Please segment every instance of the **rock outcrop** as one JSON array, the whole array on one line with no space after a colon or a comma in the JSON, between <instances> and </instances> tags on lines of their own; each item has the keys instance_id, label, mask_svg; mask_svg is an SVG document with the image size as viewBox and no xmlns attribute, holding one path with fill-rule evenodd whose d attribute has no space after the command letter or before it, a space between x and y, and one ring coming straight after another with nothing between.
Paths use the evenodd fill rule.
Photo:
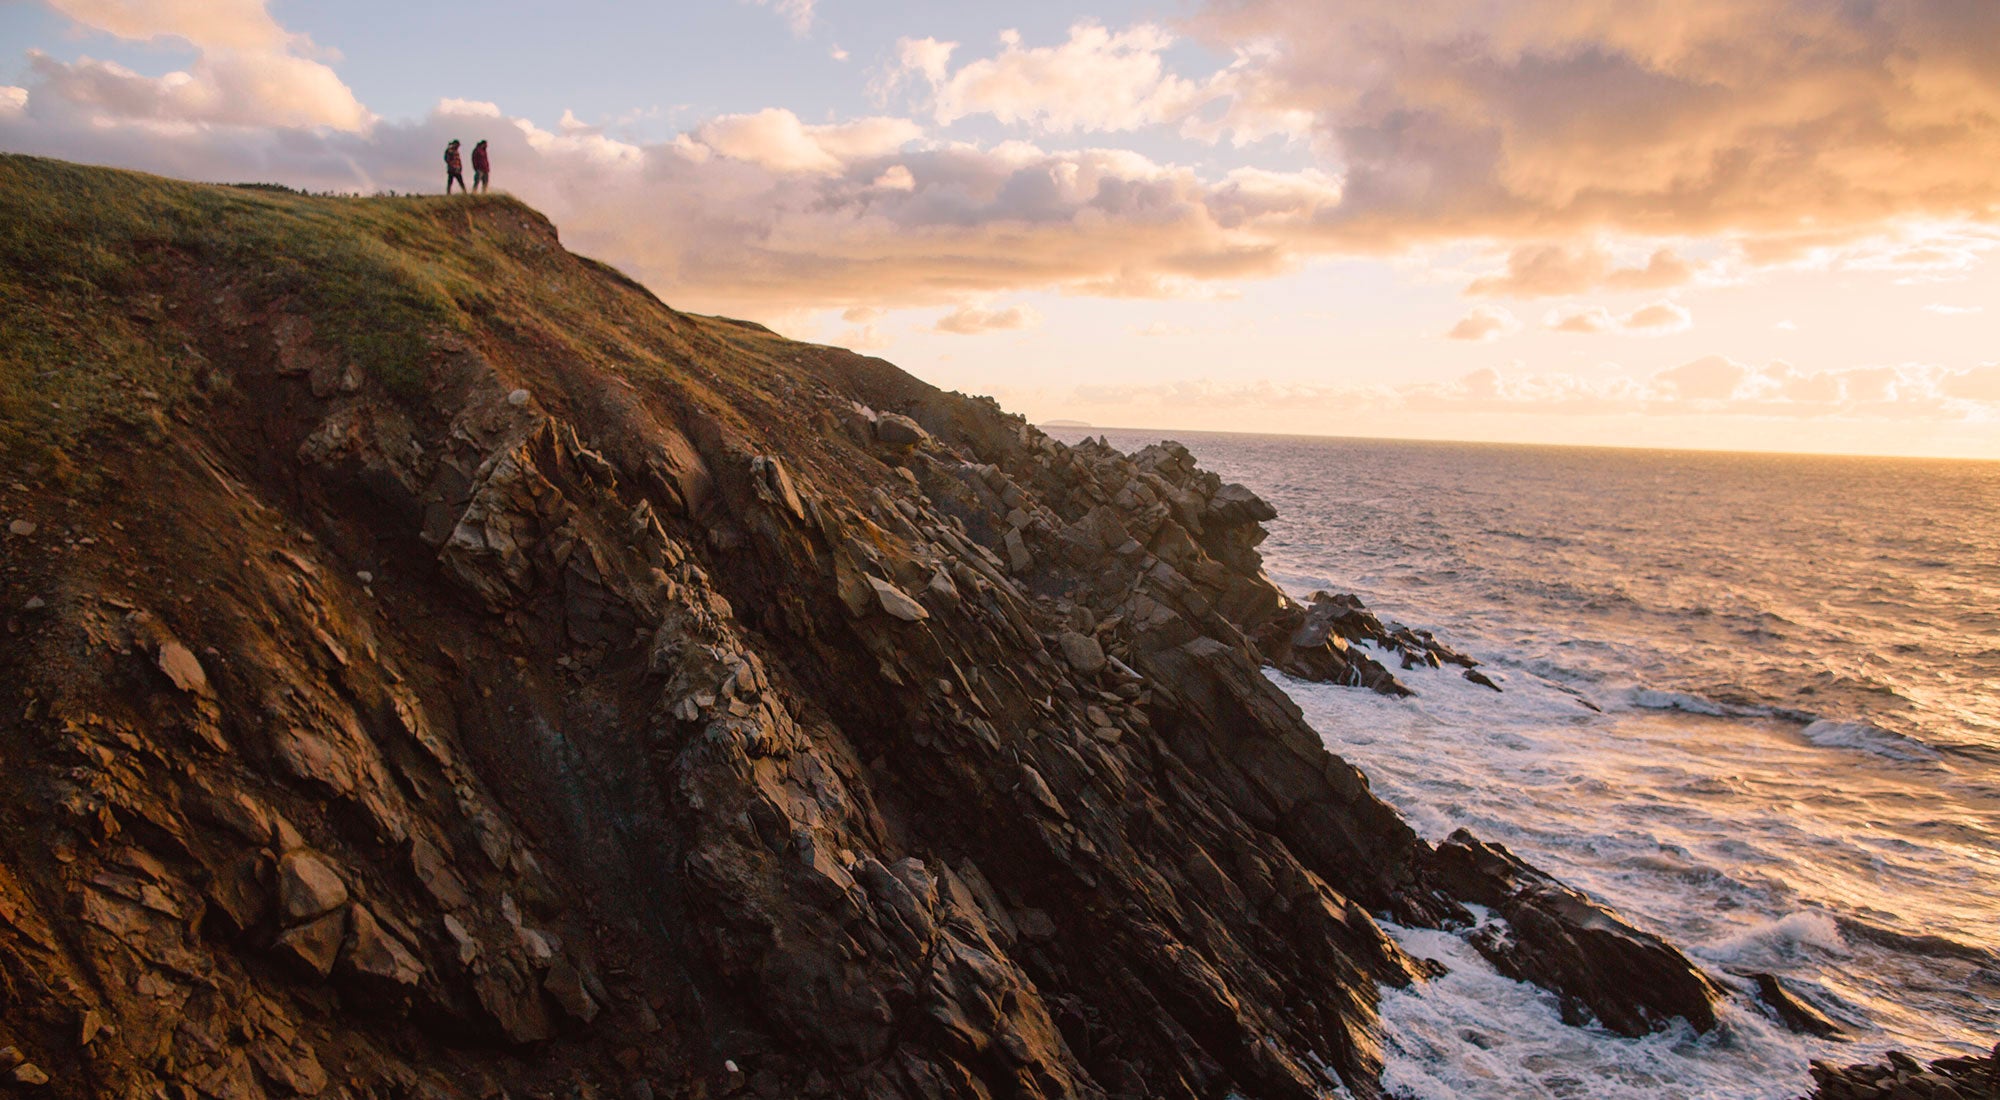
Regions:
<instances>
[{"instance_id":1,"label":"rock outcrop","mask_svg":"<svg viewBox=\"0 0 2000 1100\"><path fill-rule=\"evenodd\" d=\"M1809 1100L2000 1100L2000 1043L1996 1043L1992 1053L1984 1057L1953 1057L1938 1060L1927 1066L1906 1054L1890 1051L1882 1062L1854 1064L1842 1067L1815 1060L1809 1069L1815 1086Z\"/></svg>"},{"instance_id":2,"label":"rock outcrop","mask_svg":"<svg viewBox=\"0 0 2000 1100\"><path fill-rule=\"evenodd\" d=\"M14 448L0 512L16 519L0 549L0 773L0 1045L14 1047L13 1079L56 1096L1159 1097L1379 1095L1376 991L1429 976L1376 922L1472 928L1474 902L1515 922L1518 951L1488 953L1614 1029L1633 1033L1679 1014L1706 1027L1716 992L1679 953L1506 855L1465 838L1433 850L1325 746L1262 667L1396 690L1356 641L1423 662L1460 660L1428 636L1383 625L1350 600L1294 604L1263 576L1256 548L1272 508L1168 443L1126 456L1098 442L1066 447L986 400L937 391L883 362L669 309L622 276L563 251L547 222L509 199L335 200L215 190L8 157L0 212L30 233L60 233L64 194L109 186L158 198L144 236L90 243L140 257L106 283L34 284L42 306L85 318L162 372L141 432L8 406ZM328 255L423 247L437 316L393 314L361 344L310 282L285 284L173 218L224 201L254 227L309 215Z\"/></svg>"}]
</instances>

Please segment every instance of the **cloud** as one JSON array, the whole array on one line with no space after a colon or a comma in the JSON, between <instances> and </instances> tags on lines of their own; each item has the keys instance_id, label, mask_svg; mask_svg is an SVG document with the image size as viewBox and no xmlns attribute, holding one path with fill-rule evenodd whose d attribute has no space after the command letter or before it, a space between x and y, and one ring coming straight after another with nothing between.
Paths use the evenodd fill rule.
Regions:
<instances>
[{"instance_id":1,"label":"cloud","mask_svg":"<svg viewBox=\"0 0 2000 1100\"><path fill-rule=\"evenodd\" d=\"M497 104L489 101L478 101L454 98L445 98L438 103L436 110L440 115L453 115L471 118L492 118L496 119L504 117L502 110Z\"/></svg>"},{"instance_id":2,"label":"cloud","mask_svg":"<svg viewBox=\"0 0 2000 1100\"><path fill-rule=\"evenodd\" d=\"M897 60L877 83L877 94L885 98L899 89L928 89L921 102L940 126L978 115L1045 133L1118 132L1157 126L1175 127L1183 136L1214 143L1227 134L1240 144L1274 135L1304 133L1308 116L1264 102L1256 62L1260 50L1240 47L1234 64L1194 80L1168 70L1165 55L1176 39L1161 27L1145 23L1114 31L1091 21L1072 25L1066 41L1054 46L1026 46L1016 30L1001 33L998 52L951 70L950 59L958 45L932 38L899 40Z\"/></svg>"},{"instance_id":3,"label":"cloud","mask_svg":"<svg viewBox=\"0 0 2000 1100\"><path fill-rule=\"evenodd\" d=\"M694 132L695 139L717 153L781 173L837 174L852 160L891 153L922 136L921 128L908 120L882 117L867 118L839 124L807 125L789 110L770 108L751 114L727 115L707 121Z\"/></svg>"},{"instance_id":4,"label":"cloud","mask_svg":"<svg viewBox=\"0 0 2000 1100\"><path fill-rule=\"evenodd\" d=\"M1509 311L1502 307L1482 305L1475 307L1455 324L1446 334L1447 339L1483 342L1489 342L1518 330L1521 326L1517 318Z\"/></svg>"},{"instance_id":5,"label":"cloud","mask_svg":"<svg viewBox=\"0 0 2000 1100\"><path fill-rule=\"evenodd\" d=\"M1068 393L1065 408L1109 407L1150 418L1240 410L1281 410L1369 416L1402 412L1493 413L1568 416L1729 417L1804 420L1979 422L2000 413L2000 363L1959 370L1921 365L1807 372L1782 361L1758 366L1711 354L1644 378L1598 377L1482 368L1447 381L1398 385L1284 382L1268 379L1187 379L1153 383L1080 383Z\"/></svg>"},{"instance_id":6,"label":"cloud","mask_svg":"<svg viewBox=\"0 0 2000 1100\"><path fill-rule=\"evenodd\" d=\"M1191 32L1221 50L1250 40L1268 44L1269 56L1257 64L1260 92L1268 102L1309 113L1316 144L1344 167L1349 198L1340 227L1353 240L1374 239L1384 247L1463 238L1548 239L1583 231L1645 237L1811 231L1851 237L1909 217L1992 219L2000 178L1986 169L2000 156L2000 4L1895 0L1834 4L1816 0L1699 0L1637 5L1618 0L1448 0L1418 5L1399 0L1344 0L1340 4L1271 0L1210 0L1190 23Z\"/></svg>"},{"instance_id":7,"label":"cloud","mask_svg":"<svg viewBox=\"0 0 2000 1100\"><path fill-rule=\"evenodd\" d=\"M973 335L995 331L1028 329L1039 325L1041 318L1039 313L1030 307L1018 306L1000 310L989 310L971 306L961 306L940 318L933 327L936 332L963 335Z\"/></svg>"},{"instance_id":8,"label":"cloud","mask_svg":"<svg viewBox=\"0 0 2000 1100\"><path fill-rule=\"evenodd\" d=\"M1572 295L1600 288L1619 290L1663 289L1691 281L1696 271L1670 249L1655 250L1643 266L1615 267L1610 254L1598 243L1575 247L1558 244L1537 244L1517 247L1508 254L1505 273L1477 278L1466 289L1467 295L1533 298Z\"/></svg>"},{"instance_id":9,"label":"cloud","mask_svg":"<svg viewBox=\"0 0 2000 1100\"><path fill-rule=\"evenodd\" d=\"M1687 309L1671 301L1659 301L1642 306L1621 318L1619 324L1624 331L1650 335L1664 335L1683 332L1692 327L1692 315Z\"/></svg>"},{"instance_id":10,"label":"cloud","mask_svg":"<svg viewBox=\"0 0 2000 1100\"><path fill-rule=\"evenodd\" d=\"M204 51L189 71L176 71L157 78L144 76L114 62L83 58L71 63L61 62L38 50L30 50L29 61L41 92L35 102L52 101L95 118L177 125L209 125L286 128L324 127L356 132L370 125L373 118L332 70L315 61L279 53Z\"/></svg>"},{"instance_id":11,"label":"cloud","mask_svg":"<svg viewBox=\"0 0 2000 1100\"><path fill-rule=\"evenodd\" d=\"M29 94L26 88L15 86L0 86L0 116L23 114L26 110Z\"/></svg>"},{"instance_id":12,"label":"cloud","mask_svg":"<svg viewBox=\"0 0 2000 1100\"><path fill-rule=\"evenodd\" d=\"M893 345L895 340L882 331L880 324L887 316L887 310L873 307L852 307L841 312L840 318L850 326L834 336L831 342L836 345L859 351L881 351Z\"/></svg>"},{"instance_id":13,"label":"cloud","mask_svg":"<svg viewBox=\"0 0 2000 1100\"><path fill-rule=\"evenodd\" d=\"M128 39L182 38L199 52L189 69L151 78L114 62L82 57L67 63L36 49L27 52L37 91L22 104L97 126L113 121L142 123L169 130L193 126L222 126L363 131L374 119L333 70L310 55L317 52L308 38L286 31L269 14L262 0L50 0L53 7L83 26Z\"/></svg>"},{"instance_id":14,"label":"cloud","mask_svg":"<svg viewBox=\"0 0 2000 1100\"><path fill-rule=\"evenodd\" d=\"M1552 310L1545 319L1544 325L1552 331L1576 334L1595 334L1616 330L1619 322L1606 308L1600 306L1567 310Z\"/></svg>"},{"instance_id":15,"label":"cloud","mask_svg":"<svg viewBox=\"0 0 2000 1100\"><path fill-rule=\"evenodd\" d=\"M166 37L180 38L199 48L273 53L289 51L304 39L283 29L270 15L263 0L47 0L51 7L78 23L123 38L143 41Z\"/></svg>"},{"instance_id":16,"label":"cloud","mask_svg":"<svg viewBox=\"0 0 2000 1100\"><path fill-rule=\"evenodd\" d=\"M1939 389L1948 396L1962 400L2000 403L2000 363L1988 363L1965 370L1948 374L1940 380Z\"/></svg>"},{"instance_id":17,"label":"cloud","mask_svg":"<svg viewBox=\"0 0 2000 1100\"><path fill-rule=\"evenodd\" d=\"M665 140L627 143L587 128L548 128L519 117L496 117L485 103L444 100L428 119L379 121L358 132L223 128L163 134L150 122L111 115L96 121L36 84L23 114L0 114L0 147L199 179L270 179L316 190L433 190L437 149L476 121L492 144L496 184L539 206L563 227L565 243L624 268L680 307L756 317L869 303L895 308L949 306L990 295L1035 290L1118 296L1225 296L1229 282L1287 273L1313 253L1296 240L1341 203L1340 182L1322 172L1238 170L1211 181L1190 168L1115 149L1046 150L1017 140L983 146L921 140L915 123L888 117L810 126L779 110L709 119Z\"/></svg>"},{"instance_id":18,"label":"cloud","mask_svg":"<svg viewBox=\"0 0 2000 1100\"><path fill-rule=\"evenodd\" d=\"M1976 314L1984 312L1986 307L1980 305L1962 306L1939 303L1930 303L1923 307L1925 312L1947 316L1956 316Z\"/></svg>"},{"instance_id":19,"label":"cloud","mask_svg":"<svg viewBox=\"0 0 2000 1100\"><path fill-rule=\"evenodd\" d=\"M1708 355L1660 372L1654 376L1655 384L1664 387L1671 396L1688 401L1724 401L1736 395L1753 373L1751 368L1721 355Z\"/></svg>"},{"instance_id":20,"label":"cloud","mask_svg":"<svg viewBox=\"0 0 2000 1100\"><path fill-rule=\"evenodd\" d=\"M759 7L771 8L781 16L796 36L803 36L809 32L815 19L816 0L745 0Z\"/></svg>"},{"instance_id":21,"label":"cloud","mask_svg":"<svg viewBox=\"0 0 2000 1100\"><path fill-rule=\"evenodd\" d=\"M1087 22L1073 27L1065 44L1052 47L1024 48L1018 32L1003 32L999 54L973 62L932 81L935 119L942 125L973 115L988 115L1005 124L1029 124L1050 132L1130 130L1182 117L1199 95L1193 84L1165 72L1162 53L1174 39L1158 27L1139 25L1117 33ZM926 66L926 79L939 70Z\"/></svg>"},{"instance_id":22,"label":"cloud","mask_svg":"<svg viewBox=\"0 0 2000 1100\"><path fill-rule=\"evenodd\" d=\"M896 191L913 191L915 187L915 179L908 167L901 164L888 166L875 180L872 185L874 188Z\"/></svg>"}]
</instances>

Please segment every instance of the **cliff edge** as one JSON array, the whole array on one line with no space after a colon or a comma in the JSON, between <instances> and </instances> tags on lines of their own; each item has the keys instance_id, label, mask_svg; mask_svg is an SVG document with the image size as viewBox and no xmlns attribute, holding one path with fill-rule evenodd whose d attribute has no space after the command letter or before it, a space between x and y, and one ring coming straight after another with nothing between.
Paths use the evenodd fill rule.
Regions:
<instances>
[{"instance_id":1,"label":"cliff edge","mask_svg":"<svg viewBox=\"0 0 2000 1100\"><path fill-rule=\"evenodd\" d=\"M0 1075L52 1096L1162 1097L1379 1095L1376 990L1429 976L1376 922L1460 928L1506 972L1549 986L1571 1017L1637 1035L1681 1016L1706 1029L1723 990L1673 949L1499 849L1462 834L1435 848L1414 834L1313 732L1261 666L1393 690L1357 640L1433 662L1454 657L1427 636L1385 628L1350 600L1296 605L1264 578L1255 550L1270 506L1199 469L1183 447L1064 446L988 401L940 391L879 360L783 339L755 325L675 312L618 272L565 251L548 221L508 197L339 199L199 185L9 155L0 171L0 776Z\"/></svg>"}]
</instances>

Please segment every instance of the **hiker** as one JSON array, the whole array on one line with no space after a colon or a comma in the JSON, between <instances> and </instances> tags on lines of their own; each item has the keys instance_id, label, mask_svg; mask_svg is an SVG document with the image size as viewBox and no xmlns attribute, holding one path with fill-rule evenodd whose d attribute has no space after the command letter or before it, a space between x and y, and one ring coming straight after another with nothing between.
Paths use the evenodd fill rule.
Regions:
<instances>
[{"instance_id":1,"label":"hiker","mask_svg":"<svg viewBox=\"0 0 2000 1100\"><path fill-rule=\"evenodd\" d=\"M443 156L447 171L447 194L451 194L451 184L456 181L462 194L467 190L463 175L462 162L459 151L460 141L453 138L446 147Z\"/></svg>"},{"instance_id":2,"label":"hiker","mask_svg":"<svg viewBox=\"0 0 2000 1100\"><path fill-rule=\"evenodd\" d=\"M475 146L472 152L471 160L473 171L473 185L475 190L485 192L489 190L489 182L490 164L487 141L482 139Z\"/></svg>"}]
</instances>

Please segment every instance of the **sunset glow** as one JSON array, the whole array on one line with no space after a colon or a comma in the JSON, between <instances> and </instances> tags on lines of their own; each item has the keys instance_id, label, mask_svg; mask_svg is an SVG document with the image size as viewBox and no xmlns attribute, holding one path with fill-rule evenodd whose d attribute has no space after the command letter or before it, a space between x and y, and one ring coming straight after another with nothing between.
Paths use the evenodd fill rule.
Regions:
<instances>
[{"instance_id":1,"label":"sunset glow","mask_svg":"<svg viewBox=\"0 0 2000 1100\"><path fill-rule=\"evenodd\" d=\"M484 6L416 12L403 5L17 0L0 9L0 148L208 180L267 180L316 191L441 190L438 151L450 137L492 142L495 183L554 218L568 246L623 268L679 309L752 318L791 335L877 353L944 387L989 394L1029 416L1133 427L2000 458L2000 5L1888 0L1832 5L1805 0L1301 2L1230 0L943 6L857 0Z\"/></svg>"}]
</instances>

